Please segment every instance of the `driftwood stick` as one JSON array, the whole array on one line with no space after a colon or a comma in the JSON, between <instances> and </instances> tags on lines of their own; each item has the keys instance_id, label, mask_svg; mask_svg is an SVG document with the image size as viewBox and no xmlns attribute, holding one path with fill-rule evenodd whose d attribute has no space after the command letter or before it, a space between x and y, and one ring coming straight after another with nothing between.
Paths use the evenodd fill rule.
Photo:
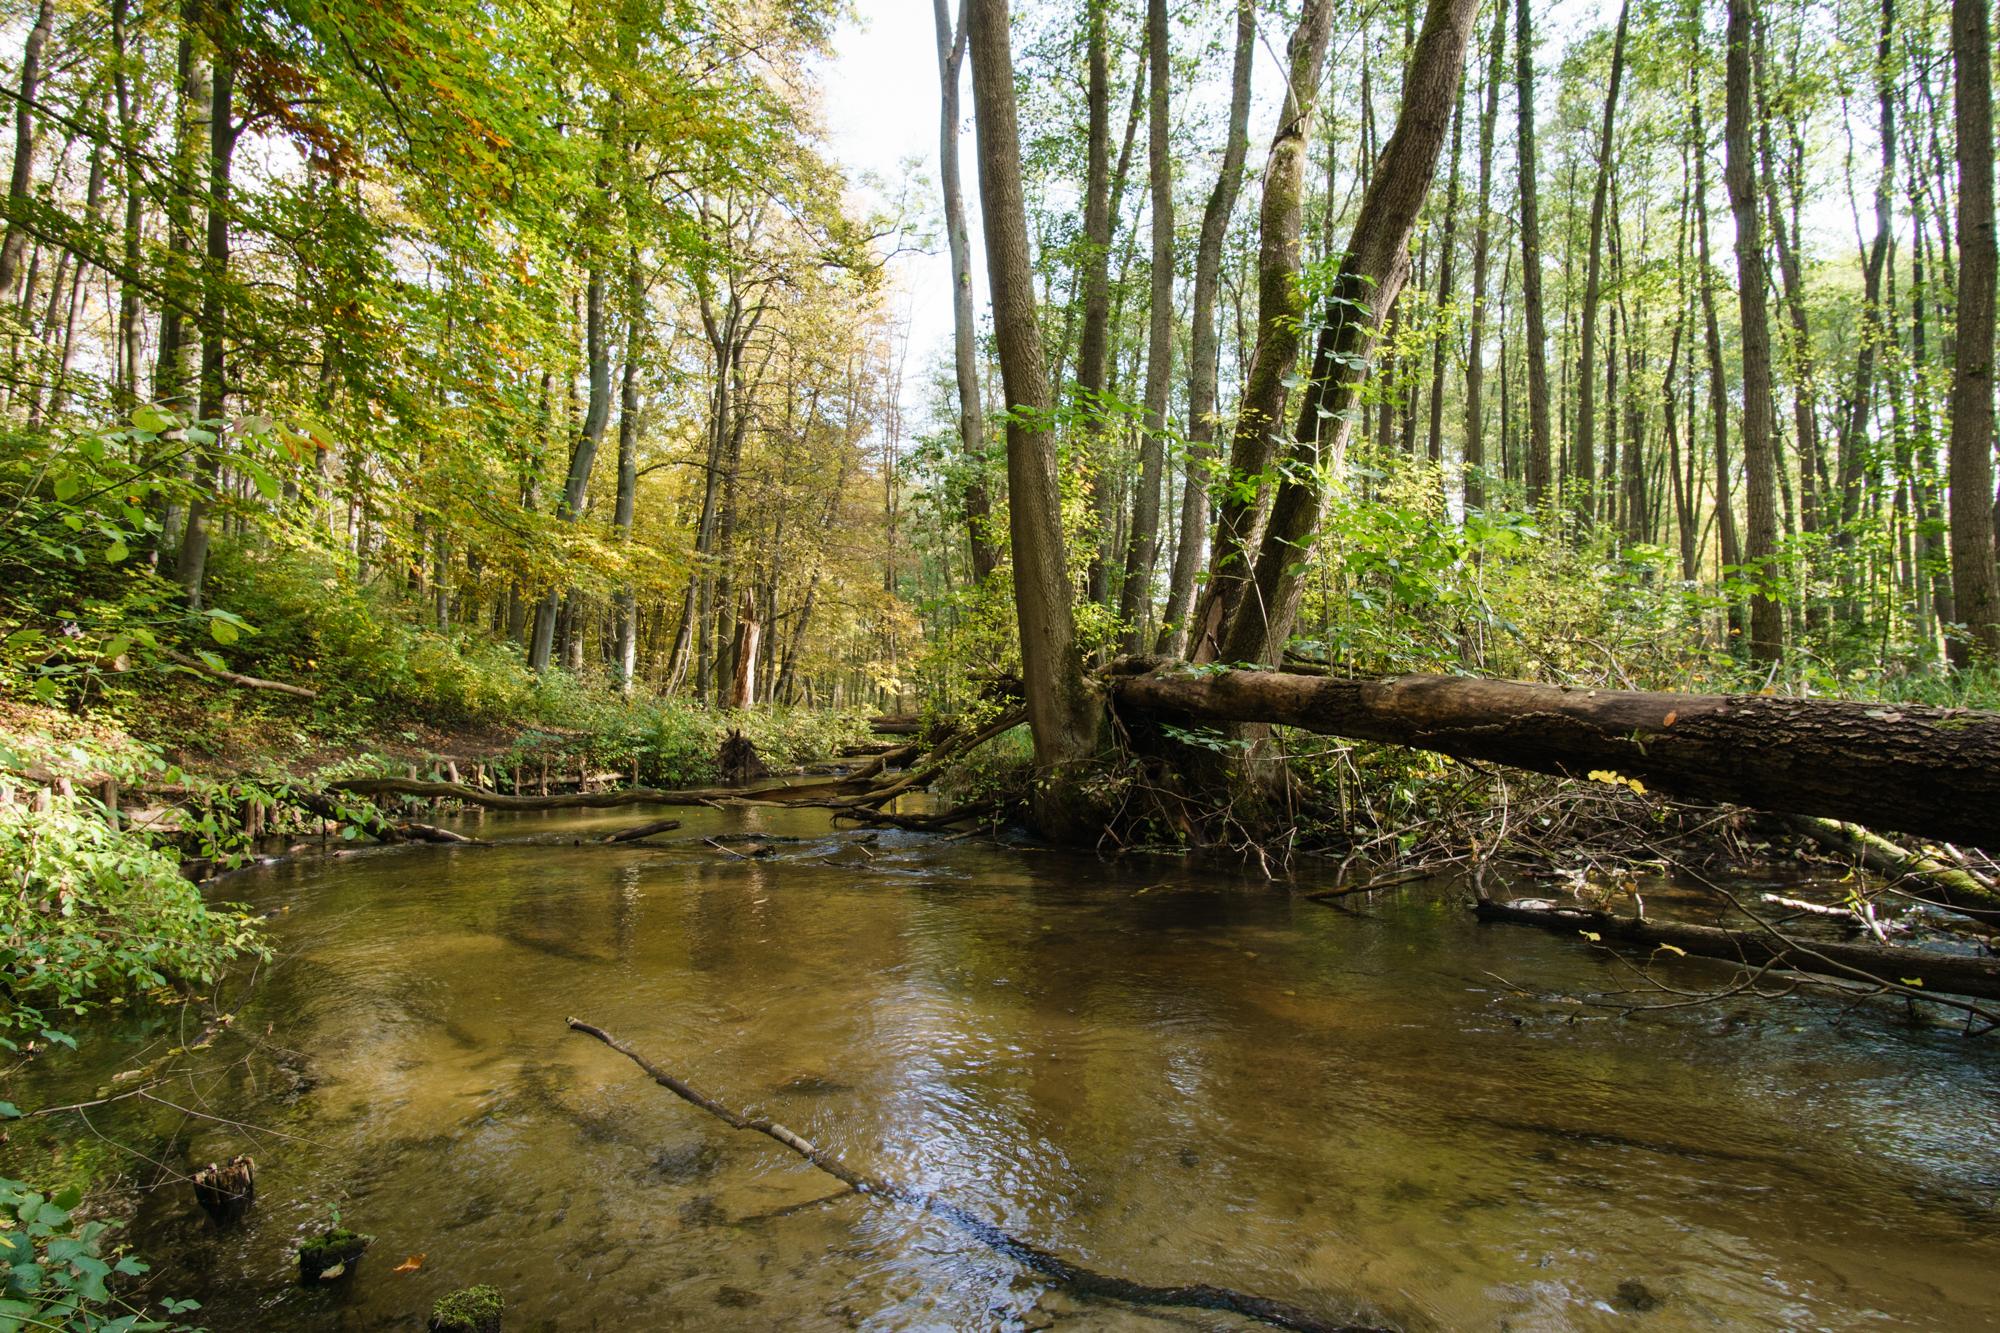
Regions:
<instances>
[{"instance_id":1,"label":"driftwood stick","mask_svg":"<svg viewBox=\"0 0 2000 1333\"><path fill-rule=\"evenodd\" d=\"M679 828L682 821L672 818L651 821L616 832L599 840L605 844L620 844L634 841Z\"/></svg>"},{"instance_id":2,"label":"driftwood stick","mask_svg":"<svg viewBox=\"0 0 2000 1333\"><path fill-rule=\"evenodd\" d=\"M565 1021L570 1029L592 1037L631 1060L660 1086L739 1130L753 1131L774 1140L859 1193L929 1212L963 1233L1074 1293L1146 1306L1229 1311L1276 1327L1312 1333L1391 1333L1386 1327L1329 1320L1290 1303L1205 1284L1164 1287L1097 1272L1021 1239L961 1207L915 1186L862 1173L783 1125L737 1112L664 1070L607 1031L572 1016Z\"/></svg>"}]
</instances>

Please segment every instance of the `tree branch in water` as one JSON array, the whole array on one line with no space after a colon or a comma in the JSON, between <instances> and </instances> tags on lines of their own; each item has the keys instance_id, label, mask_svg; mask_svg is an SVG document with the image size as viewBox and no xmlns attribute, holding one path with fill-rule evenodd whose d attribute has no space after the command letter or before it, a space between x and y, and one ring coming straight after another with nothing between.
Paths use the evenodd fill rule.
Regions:
<instances>
[{"instance_id":1,"label":"tree branch in water","mask_svg":"<svg viewBox=\"0 0 2000 1333\"><path fill-rule=\"evenodd\" d=\"M664 1070L608 1032L573 1016L565 1020L570 1029L588 1035L627 1057L659 1085L735 1128L759 1133L780 1144L859 1193L928 1212L963 1233L1074 1293L1145 1306L1228 1311L1280 1328L1312 1333L1391 1333L1382 1326L1329 1320L1286 1302L1211 1285L1157 1286L1092 1270L1021 1239L952 1202L907 1183L866 1175L781 1124L735 1111Z\"/></svg>"}]
</instances>

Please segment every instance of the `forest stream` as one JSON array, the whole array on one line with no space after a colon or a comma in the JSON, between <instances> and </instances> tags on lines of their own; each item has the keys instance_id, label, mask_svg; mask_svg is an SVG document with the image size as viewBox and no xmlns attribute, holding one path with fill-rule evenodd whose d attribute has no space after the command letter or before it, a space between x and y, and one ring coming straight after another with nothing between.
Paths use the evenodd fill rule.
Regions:
<instances>
[{"instance_id":1,"label":"forest stream","mask_svg":"<svg viewBox=\"0 0 2000 1333\"><path fill-rule=\"evenodd\" d=\"M668 845L386 849L272 865L223 880L222 891L268 916L276 960L226 988L236 1023L156 1096L221 1119L193 1119L138 1097L94 1109L72 1139L133 1150L136 1177L170 1182L144 1195L129 1239L157 1264L156 1289L200 1299L213 1329L406 1329L451 1288L486 1281L505 1292L508 1329L1221 1329L1253 1327L1230 1314L1145 1309L1075 1298L931 1217L848 1193L765 1139L736 1131L657 1086L624 1057L564 1027L568 1014L596 1023L721 1101L780 1121L861 1169L925 1187L1064 1257L1154 1284L1213 1283L1396 1328L2000 1328L2000 1074L1991 1045L1824 1000L1696 1006L1625 1020L1566 998L1628 987L1632 973L1603 953L1539 931L1476 925L1456 888L1422 883L1322 906L1267 883L1167 859L1116 863L1046 848L830 829L821 811L695 809ZM19 1089L36 1106L91 1098L157 1053L177 1021L154 1013L41 1062ZM233 1228L215 1230L176 1177L190 1165L248 1150L258 1159L257 1204ZM333 1213L376 1243L345 1281L302 1288L292 1251ZM615 813L480 819L486 837L573 834L630 821Z\"/></svg>"}]
</instances>

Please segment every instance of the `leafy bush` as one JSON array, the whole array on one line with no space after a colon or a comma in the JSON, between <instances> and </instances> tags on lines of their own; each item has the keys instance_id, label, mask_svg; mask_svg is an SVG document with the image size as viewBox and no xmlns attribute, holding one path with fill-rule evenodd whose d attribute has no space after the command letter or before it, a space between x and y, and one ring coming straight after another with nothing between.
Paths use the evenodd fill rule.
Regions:
<instances>
[{"instance_id":1,"label":"leafy bush","mask_svg":"<svg viewBox=\"0 0 2000 1333\"><path fill-rule=\"evenodd\" d=\"M74 1215L81 1193L73 1187L49 1197L13 1180L0 1179L0 1333L15 1333L19 1330L57 1330L61 1333L165 1333L190 1327L177 1321L147 1318L143 1310L121 1300L111 1288L116 1278L141 1276L149 1266L131 1255L106 1255L106 1237L117 1224L103 1221L79 1222ZM170 1317L199 1309L195 1301L166 1299L159 1306Z\"/></svg>"},{"instance_id":2,"label":"leafy bush","mask_svg":"<svg viewBox=\"0 0 2000 1333\"><path fill-rule=\"evenodd\" d=\"M0 872L0 1047L14 1050L21 1035L74 1044L54 1025L87 1011L103 997L141 992L172 984L206 984L239 954L260 951L254 922L230 905L210 905L180 872L177 859L143 832L113 826L96 798L59 789L47 792L40 810L14 800L0 806ZM84 749L72 752L92 769L132 775L138 765L167 778L174 774L145 750ZM30 766L12 744L0 739L0 774Z\"/></svg>"}]
</instances>

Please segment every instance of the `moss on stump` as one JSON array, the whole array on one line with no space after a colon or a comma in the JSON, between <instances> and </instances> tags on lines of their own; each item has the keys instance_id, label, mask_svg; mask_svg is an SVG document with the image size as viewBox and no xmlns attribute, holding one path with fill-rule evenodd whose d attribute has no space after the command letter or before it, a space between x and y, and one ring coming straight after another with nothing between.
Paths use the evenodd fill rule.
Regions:
<instances>
[{"instance_id":1,"label":"moss on stump","mask_svg":"<svg viewBox=\"0 0 2000 1333\"><path fill-rule=\"evenodd\" d=\"M430 1333L500 1333L504 1300L499 1290L491 1285L476 1285L451 1292L435 1303L427 1326Z\"/></svg>"},{"instance_id":2,"label":"moss on stump","mask_svg":"<svg viewBox=\"0 0 2000 1333\"><path fill-rule=\"evenodd\" d=\"M309 1282L335 1279L347 1275L373 1240L372 1236L334 1227L302 1243L298 1250L298 1261L301 1280Z\"/></svg>"}]
</instances>

